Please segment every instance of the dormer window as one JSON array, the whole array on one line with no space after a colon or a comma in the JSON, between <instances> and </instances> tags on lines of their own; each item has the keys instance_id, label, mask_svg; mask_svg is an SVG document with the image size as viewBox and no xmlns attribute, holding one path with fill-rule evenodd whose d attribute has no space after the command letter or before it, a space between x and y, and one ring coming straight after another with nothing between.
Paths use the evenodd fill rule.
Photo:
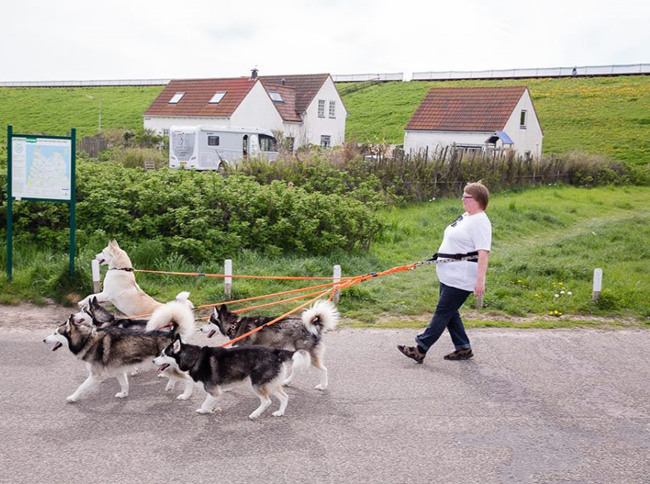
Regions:
<instances>
[{"instance_id":1,"label":"dormer window","mask_svg":"<svg viewBox=\"0 0 650 484\"><path fill-rule=\"evenodd\" d=\"M226 91L220 91L216 92L209 102L211 104L216 104L220 102L226 94Z\"/></svg>"},{"instance_id":2,"label":"dormer window","mask_svg":"<svg viewBox=\"0 0 650 484\"><path fill-rule=\"evenodd\" d=\"M269 91L269 95L273 102L284 102L284 100L279 92L275 91Z\"/></svg>"},{"instance_id":3,"label":"dormer window","mask_svg":"<svg viewBox=\"0 0 650 484\"><path fill-rule=\"evenodd\" d=\"M169 102L169 104L176 104L182 99L185 94L185 92L177 92L171 99Z\"/></svg>"}]
</instances>

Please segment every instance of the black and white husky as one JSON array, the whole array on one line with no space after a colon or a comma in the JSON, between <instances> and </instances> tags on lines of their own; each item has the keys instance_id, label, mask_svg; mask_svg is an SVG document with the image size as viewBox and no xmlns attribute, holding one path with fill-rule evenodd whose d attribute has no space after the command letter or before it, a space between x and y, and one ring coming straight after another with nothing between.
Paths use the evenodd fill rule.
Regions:
<instances>
[{"instance_id":1,"label":"black and white husky","mask_svg":"<svg viewBox=\"0 0 650 484\"><path fill-rule=\"evenodd\" d=\"M195 331L193 311L183 302L173 301L163 305L152 314L144 331L116 327L98 328L91 324L80 322L72 315L49 336L44 339L44 343L53 344L53 352L65 344L78 359L86 362L89 372L88 377L66 401L75 403L90 389L108 377L115 377L120 385L120 391L115 396L119 398L127 397L129 390L127 372L135 366L156 356L177 337L188 338ZM169 388L172 383L183 379L186 384L185 392L177 398L186 400L192 394L193 382L189 376L175 369L171 369L166 375L170 380ZM172 331L161 330L171 323Z\"/></svg>"},{"instance_id":2,"label":"black and white husky","mask_svg":"<svg viewBox=\"0 0 650 484\"><path fill-rule=\"evenodd\" d=\"M289 317L279 321L233 344L236 345L258 345L295 350L305 350L310 354L311 364L320 371L320 382L315 389L324 390L328 387L328 371L324 364L325 345L322 340L322 332L334 329L339 319L339 312L331 301L319 301L312 307L304 311L301 317ZM211 337L218 331L232 340L248 332L273 320L275 318L258 316L252 317L241 317L227 310L226 304L214 309L209 322L202 327L201 331ZM284 384L289 385L293 380L295 375L293 371Z\"/></svg>"},{"instance_id":3,"label":"black and white husky","mask_svg":"<svg viewBox=\"0 0 650 484\"><path fill-rule=\"evenodd\" d=\"M153 361L162 372L172 365L189 374L194 381L202 384L208 395L197 412L203 414L214 412L220 395L231 386L248 380L252 390L260 399L260 406L248 416L251 420L258 418L271 404L271 396L277 397L280 402L280 408L272 415L283 416L288 403L288 396L283 390L282 385L287 376L288 364L293 372L309 365L309 354L305 351L292 351L255 345L230 348L199 346L183 343L180 337L176 337L172 343Z\"/></svg>"}]
</instances>

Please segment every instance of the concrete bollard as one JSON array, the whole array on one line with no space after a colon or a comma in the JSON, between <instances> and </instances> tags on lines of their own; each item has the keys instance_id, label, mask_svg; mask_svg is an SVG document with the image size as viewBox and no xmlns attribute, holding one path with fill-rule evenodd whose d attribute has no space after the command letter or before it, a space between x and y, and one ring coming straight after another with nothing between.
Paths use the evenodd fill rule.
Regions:
<instances>
[{"instance_id":1,"label":"concrete bollard","mask_svg":"<svg viewBox=\"0 0 650 484\"><path fill-rule=\"evenodd\" d=\"M224 277L224 291L227 298L231 298L232 292L232 277L227 276L232 276L232 260L229 259L224 261L224 274L226 277Z\"/></svg>"},{"instance_id":2,"label":"concrete bollard","mask_svg":"<svg viewBox=\"0 0 650 484\"><path fill-rule=\"evenodd\" d=\"M336 283L341 282L341 266L336 264L333 268L333 282ZM340 290L336 290L334 294L333 299L334 304L338 304L340 296Z\"/></svg>"},{"instance_id":3,"label":"concrete bollard","mask_svg":"<svg viewBox=\"0 0 650 484\"><path fill-rule=\"evenodd\" d=\"M93 284L93 293L97 294L101 292L100 266L99 261L94 258L91 263L91 268Z\"/></svg>"},{"instance_id":4,"label":"concrete bollard","mask_svg":"<svg viewBox=\"0 0 650 484\"><path fill-rule=\"evenodd\" d=\"M602 290L602 269L597 267L594 271L593 282L593 287L592 299L595 303L598 299Z\"/></svg>"}]
</instances>

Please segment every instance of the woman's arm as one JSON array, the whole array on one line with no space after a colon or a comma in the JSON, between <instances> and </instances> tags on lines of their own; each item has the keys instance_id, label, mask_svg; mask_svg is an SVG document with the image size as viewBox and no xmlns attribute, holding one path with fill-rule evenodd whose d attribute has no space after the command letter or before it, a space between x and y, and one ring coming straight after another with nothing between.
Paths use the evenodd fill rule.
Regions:
<instances>
[{"instance_id":1,"label":"woman's arm","mask_svg":"<svg viewBox=\"0 0 650 484\"><path fill-rule=\"evenodd\" d=\"M482 297L485 293L485 283L486 275L488 264L489 251L485 250L478 250L478 273L477 280L474 291L474 295L477 297Z\"/></svg>"}]
</instances>

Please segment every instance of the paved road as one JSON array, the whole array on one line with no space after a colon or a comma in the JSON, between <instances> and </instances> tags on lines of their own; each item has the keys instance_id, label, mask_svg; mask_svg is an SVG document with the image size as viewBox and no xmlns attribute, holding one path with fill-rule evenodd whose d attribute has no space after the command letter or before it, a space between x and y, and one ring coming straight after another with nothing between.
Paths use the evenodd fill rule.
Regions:
<instances>
[{"instance_id":1,"label":"paved road","mask_svg":"<svg viewBox=\"0 0 650 484\"><path fill-rule=\"evenodd\" d=\"M0 332L0 361L3 371L0 399L0 482L132 483L191 482L254 483L297 482L323 483L362 482L529 483L647 483L650 479L650 331L636 330L603 331L585 330L474 330L470 334L478 357L468 362L448 362L441 359L450 346L447 335L422 366L400 356L394 345L412 340L412 330L340 330L327 335L331 388L325 393L316 392L317 374L312 370L302 375L288 392L291 397L286 417L276 418L267 413L255 422L246 418L259 402L245 387L225 395L221 413L205 417L194 413L204 396L199 389L189 401L180 402L163 390L164 382L151 371L131 379L131 394L127 400L114 399L118 382L110 379L77 404L66 404L65 399L85 377L84 366L63 349L53 353L42 341L51 329L6 330ZM205 341L199 333L194 341Z\"/></svg>"}]
</instances>

